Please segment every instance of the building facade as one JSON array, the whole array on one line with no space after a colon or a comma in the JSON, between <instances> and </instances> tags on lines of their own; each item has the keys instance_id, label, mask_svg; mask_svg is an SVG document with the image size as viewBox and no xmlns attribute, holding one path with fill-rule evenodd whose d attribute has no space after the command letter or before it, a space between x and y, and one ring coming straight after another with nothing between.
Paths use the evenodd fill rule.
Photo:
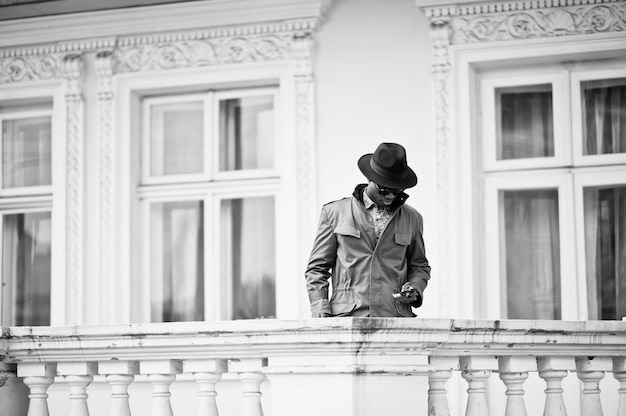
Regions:
<instances>
[{"instance_id":1,"label":"building facade","mask_svg":"<svg viewBox=\"0 0 626 416\"><path fill-rule=\"evenodd\" d=\"M34 3L27 0L0 2L0 121L2 125L0 187L1 321L5 328L46 327L211 322L257 319L292 320L310 317L303 276L322 204L349 195L362 178L355 162L384 140L402 143L420 180L408 202L424 215L426 248L433 272L419 318L533 322L546 321L555 332L559 321L620 321L626 314L626 106L626 2L608 0L472 1L283 0L127 1L96 6L70 0ZM624 345L616 344L604 359L625 356ZM462 409L464 400L453 398L452 410ZM491 361L483 370L495 370Z\"/></svg>"}]
</instances>

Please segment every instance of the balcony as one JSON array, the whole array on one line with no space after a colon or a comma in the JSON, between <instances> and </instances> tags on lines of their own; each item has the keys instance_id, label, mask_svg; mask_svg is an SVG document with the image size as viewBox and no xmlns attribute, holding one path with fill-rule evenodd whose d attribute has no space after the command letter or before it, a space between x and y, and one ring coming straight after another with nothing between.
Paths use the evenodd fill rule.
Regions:
<instances>
[{"instance_id":1,"label":"balcony","mask_svg":"<svg viewBox=\"0 0 626 416\"><path fill-rule=\"evenodd\" d=\"M532 415L626 415L626 322L602 321L576 322L552 321L497 321L333 318L293 321L270 320L65 327L22 327L2 328L0 374L0 413L13 416L78 415L230 415L261 416L356 415L360 416L404 414L437 416L454 415Z\"/></svg>"}]
</instances>

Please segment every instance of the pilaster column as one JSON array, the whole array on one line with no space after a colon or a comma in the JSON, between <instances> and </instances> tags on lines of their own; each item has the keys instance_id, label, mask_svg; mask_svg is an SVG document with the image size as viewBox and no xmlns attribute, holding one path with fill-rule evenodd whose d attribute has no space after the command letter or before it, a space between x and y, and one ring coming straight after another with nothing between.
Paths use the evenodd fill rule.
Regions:
<instances>
[{"instance_id":1,"label":"pilaster column","mask_svg":"<svg viewBox=\"0 0 626 416\"><path fill-rule=\"evenodd\" d=\"M291 53L293 58L295 90L295 118L294 122L296 147L296 169L298 225L297 235L299 258L304 259L308 258L309 242L313 237L310 231L312 226L317 220L317 213L313 198L315 187L316 152L315 141L315 103L312 58L313 41L312 28L294 33L292 38ZM299 268L305 267L301 260Z\"/></svg>"},{"instance_id":2,"label":"pilaster column","mask_svg":"<svg viewBox=\"0 0 626 416\"><path fill-rule=\"evenodd\" d=\"M98 51L95 58L95 64L97 79L98 115L99 173L99 275L100 323L105 324L114 322L113 309L113 296L116 286L114 268L115 226L114 215L116 204L114 186L116 180L115 169L115 159L113 133L113 100L114 96L112 83L113 71L113 53L111 49Z\"/></svg>"},{"instance_id":3,"label":"pilaster column","mask_svg":"<svg viewBox=\"0 0 626 416\"><path fill-rule=\"evenodd\" d=\"M451 128L452 118L451 112L450 79L450 50L452 32L449 16L431 17L429 34L432 50L432 59L431 70L433 75L435 118L435 132L437 177L436 195L437 213L437 241L439 257L437 268L439 278L440 292L439 300L440 310L443 315L454 315L452 309L456 298L455 285L450 285L453 273L451 266L456 260L456 253L450 250L453 231L451 224L453 223L452 198L453 193L451 176L453 175L455 161L452 158Z\"/></svg>"},{"instance_id":4,"label":"pilaster column","mask_svg":"<svg viewBox=\"0 0 626 416\"><path fill-rule=\"evenodd\" d=\"M79 54L67 54L63 60L63 74L65 94L67 120L66 135L66 223L66 266L65 273L67 298L66 299L65 323L69 325L76 325L81 324L82 315L83 261L83 193L84 171L84 103L82 82L83 56Z\"/></svg>"}]
</instances>

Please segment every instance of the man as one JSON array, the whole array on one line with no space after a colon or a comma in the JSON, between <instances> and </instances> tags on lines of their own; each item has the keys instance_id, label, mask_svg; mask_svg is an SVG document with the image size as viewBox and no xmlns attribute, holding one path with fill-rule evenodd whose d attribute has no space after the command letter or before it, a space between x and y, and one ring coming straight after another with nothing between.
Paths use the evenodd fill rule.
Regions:
<instances>
[{"instance_id":1,"label":"man","mask_svg":"<svg viewBox=\"0 0 626 416\"><path fill-rule=\"evenodd\" d=\"M430 267L425 253L422 216L405 202L408 197L403 191L418 184L416 174L407 164L405 149L401 145L393 143L381 143L373 154L366 154L359 159L358 166L370 183L357 186L352 196L325 205L322 209L318 230L305 275L310 303L313 317L345 316L374 317L415 317L411 307L421 307L423 293L430 275ZM329 301L329 279L331 296Z\"/></svg>"}]
</instances>

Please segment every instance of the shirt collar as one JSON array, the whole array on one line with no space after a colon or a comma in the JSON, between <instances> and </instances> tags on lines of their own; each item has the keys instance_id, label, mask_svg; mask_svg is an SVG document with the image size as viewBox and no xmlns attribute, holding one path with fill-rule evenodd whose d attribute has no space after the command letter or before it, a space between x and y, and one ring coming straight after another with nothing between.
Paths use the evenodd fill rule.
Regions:
<instances>
[{"instance_id":1,"label":"shirt collar","mask_svg":"<svg viewBox=\"0 0 626 416\"><path fill-rule=\"evenodd\" d=\"M367 210L368 210L374 206L376 206L376 205L369 196L366 189L364 189L363 192L363 202L366 209Z\"/></svg>"}]
</instances>

